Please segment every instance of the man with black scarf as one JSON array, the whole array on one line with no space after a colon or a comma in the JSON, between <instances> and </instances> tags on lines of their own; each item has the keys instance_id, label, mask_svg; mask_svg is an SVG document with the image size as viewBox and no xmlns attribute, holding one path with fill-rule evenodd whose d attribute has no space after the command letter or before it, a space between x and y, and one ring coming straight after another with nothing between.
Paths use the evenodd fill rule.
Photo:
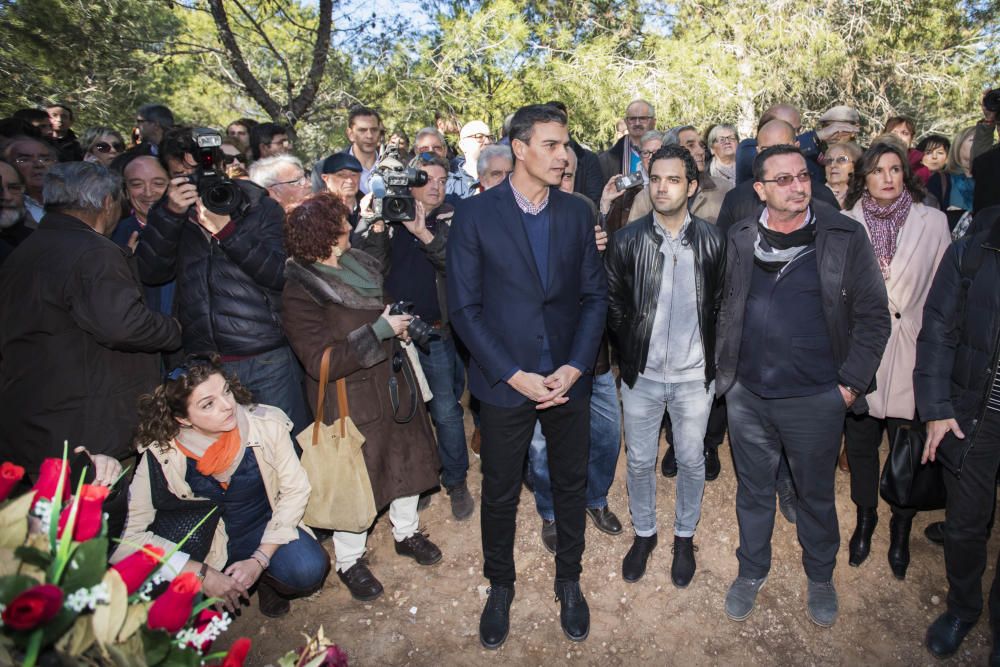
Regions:
<instances>
[{"instance_id":1,"label":"man with black scarf","mask_svg":"<svg viewBox=\"0 0 1000 667\"><path fill-rule=\"evenodd\" d=\"M753 164L754 188L767 207L759 214L744 218L729 231L723 306L718 319L716 392L727 397L731 446L738 478L736 505L740 533L739 572L727 595L724 609L731 620L742 621L752 613L758 592L766 581L771 563L771 537L774 521L775 476L782 450L788 458L799 506L796 526L808 582L808 616L823 628L832 626L837 616L837 597L831 580L840 543L833 484L845 410L862 412L890 332L886 291L874 253L863 228L824 203L811 201L811 183L806 161L797 147L779 144L759 153Z\"/></svg>"}]
</instances>

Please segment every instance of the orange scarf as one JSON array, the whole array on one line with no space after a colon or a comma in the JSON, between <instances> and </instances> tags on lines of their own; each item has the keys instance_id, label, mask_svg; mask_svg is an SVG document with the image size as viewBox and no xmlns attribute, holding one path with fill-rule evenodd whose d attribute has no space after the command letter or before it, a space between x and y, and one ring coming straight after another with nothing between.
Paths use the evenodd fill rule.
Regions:
<instances>
[{"instance_id":1,"label":"orange scarf","mask_svg":"<svg viewBox=\"0 0 1000 667\"><path fill-rule=\"evenodd\" d=\"M197 462L196 468L202 475L211 476L227 471L241 450L242 442L239 427L225 433L209 446L203 455L199 457L184 447L179 440L174 439L178 449L187 457ZM224 488L228 488L228 483L219 482Z\"/></svg>"}]
</instances>

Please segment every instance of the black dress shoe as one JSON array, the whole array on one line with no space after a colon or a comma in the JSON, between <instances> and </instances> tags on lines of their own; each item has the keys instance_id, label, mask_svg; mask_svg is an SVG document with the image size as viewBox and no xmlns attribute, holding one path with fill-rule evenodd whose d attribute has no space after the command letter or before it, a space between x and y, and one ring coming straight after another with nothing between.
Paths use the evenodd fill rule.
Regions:
<instances>
[{"instance_id":1,"label":"black dress shoe","mask_svg":"<svg viewBox=\"0 0 1000 667\"><path fill-rule=\"evenodd\" d=\"M290 610L290 603L288 598L281 596L270 583L271 577L265 573L260 579L257 588L257 593L260 612L264 615L270 618L278 618L287 614Z\"/></svg>"},{"instance_id":2,"label":"black dress shoe","mask_svg":"<svg viewBox=\"0 0 1000 667\"><path fill-rule=\"evenodd\" d=\"M541 537L543 545L550 553L555 554L557 549L557 536L556 525L554 520L551 521L542 519Z\"/></svg>"},{"instance_id":3,"label":"black dress shoe","mask_svg":"<svg viewBox=\"0 0 1000 667\"><path fill-rule=\"evenodd\" d=\"M622 525L616 515L606 506L596 509L589 508L585 511L596 527L603 532L612 535L617 535L621 533L623 529Z\"/></svg>"},{"instance_id":4,"label":"black dress shoe","mask_svg":"<svg viewBox=\"0 0 1000 667\"><path fill-rule=\"evenodd\" d=\"M890 545L888 553L888 561L894 576L900 580L904 580L910 560L909 539L912 523L912 518L907 519L893 516L890 521Z\"/></svg>"},{"instance_id":5,"label":"black dress shoe","mask_svg":"<svg viewBox=\"0 0 1000 667\"><path fill-rule=\"evenodd\" d=\"M669 445L663 457L661 464L661 470L663 477L672 478L676 476L678 471L674 449L672 445Z\"/></svg>"},{"instance_id":6,"label":"black dress shoe","mask_svg":"<svg viewBox=\"0 0 1000 667\"><path fill-rule=\"evenodd\" d=\"M705 477L706 481L712 481L718 478L721 471L721 464L718 452L717 447L707 446L704 451L705 457Z\"/></svg>"},{"instance_id":7,"label":"black dress shoe","mask_svg":"<svg viewBox=\"0 0 1000 667\"><path fill-rule=\"evenodd\" d=\"M572 641L579 642L585 640L589 634L590 624L589 608L577 581L567 582L556 581L555 586L556 599L560 602L560 619L562 628L566 637Z\"/></svg>"},{"instance_id":8,"label":"black dress shoe","mask_svg":"<svg viewBox=\"0 0 1000 667\"><path fill-rule=\"evenodd\" d=\"M994 630L992 649L990 657L990 667L1000 667L1000 633Z\"/></svg>"},{"instance_id":9,"label":"black dress shoe","mask_svg":"<svg viewBox=\"0 0 1000 667\"><path fill-rule=\"evenodd\" d=\"M939 546L943 546L945 541L945 524L943 520L929 524L924 530L924 534L927 539L934 544Z\"/></svg>"},{"instance_id":10,"label":"black dress shoe","mask_svg":"<svg viewBox=\"0 0 1000 667\"><path fill-rule=\"evenodd\" d=\"M622 567L622 574L623 578L626 582L633 583L642 578L646 570L647 562L650 554L655 548L657 544L657 534L647 537L635 536L633 544L623 560Z\"/></svg>"},{"instance_id":11,"label":"black dress shoe","mask_svg":"<svg viewBox=\"0 0 1000 667\"><path fill-rule=\"evenodd\" d=\"M498 649L505 641L509 632L509 611L515 592L513 587L494 585L489 588L489 595L481 615L479 632L482 645L488 649Z\"/></svg>"},{"instance_id":12,"label":"black dress shoe","mask_svg":"<svg viewBox=\"0 0 1000 667\"><path fill-rule=\"evenodd\" d=\"M442 554L439 548L427 538L425 534L419 531L409 537L401 541L395 541L395 550L397 554L412 558L419 564L423 566L429 566L438 563L442 558Z\"/></svg>"},{"instance_id":13,"label":"black dress shoe","mask_svg":"<svg viewBox=\"0 0 1000 667\"><path fill-rule=\"evenodd\" d=\"M936 619L929 627L926 634L926 647L935 657L946 658L954 654L958 649L966 636L977 623L963 621L955 616L950 612L945 612Z\"/></svg>"},{"instance_id":14,"label":"black dress shoe","mask_svg":"<svg viewBox=\"0 0 1000 667\"><path fill-rule=\"evenodd\" d=\"M365 602L373 601L383 594L383 586L374 576L369 569L365 558L361 558L350 568L343 572L337 571L338 576L348 589L354 599Z\"/></svg>"},{"instance_id":15,"label":"black dress shoe","mask_svg":"<svg viewBox=\"0 0 1000 667\"><path fill-rule=\"evenodd\" d=\"M673 555L671 570L672 583L679 588L686 588L690 583L695 573L696 563L694 552L698 548L693 545L693 537L684 537L674 536Z\"/></svg>"},{"instance_id":16,"label":"black dress shoe","mask_svg":"<svg viewBox=\"0 0 1000 667\"><path fill-rule=\"evenodd\" d=\"M857 507L857 522L855 530L849 542L849 565L855 567L859 566L869 557L873 532L878 522L877 512L875 508L865 508Z\"/></svg>"},{"instance_id":17,"label":"black dress shoe","mask_svg":"<svg viewBox=\"0 0 1000 667\"><path fill-rule=\"evenodd\" d=\"M779 511L790 524L795 524L797 519L797 497L792 480L778 480L776 487Z\"/></svg>"}]
</instances>

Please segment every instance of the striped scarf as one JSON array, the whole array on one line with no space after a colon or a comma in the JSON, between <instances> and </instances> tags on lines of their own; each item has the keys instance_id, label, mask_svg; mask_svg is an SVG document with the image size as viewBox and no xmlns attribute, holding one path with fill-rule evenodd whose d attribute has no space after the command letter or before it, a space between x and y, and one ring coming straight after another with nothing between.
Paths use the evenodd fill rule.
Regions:
<instances>
[{"instance_id":1,"label":"striped scarf","mask_svg":"<svg viewBox=\"0 0 1000 667\"><path fill-rule=\"evenodd\" d=\"M861 197L865 223L868 228L873 246L884 280L888 281L890 274L890 265L896 251L898 236L905 223L913 201L909 192L904 188L902 194L888 206L880 206L867 191Z\"/></svg>"}]
</instances>

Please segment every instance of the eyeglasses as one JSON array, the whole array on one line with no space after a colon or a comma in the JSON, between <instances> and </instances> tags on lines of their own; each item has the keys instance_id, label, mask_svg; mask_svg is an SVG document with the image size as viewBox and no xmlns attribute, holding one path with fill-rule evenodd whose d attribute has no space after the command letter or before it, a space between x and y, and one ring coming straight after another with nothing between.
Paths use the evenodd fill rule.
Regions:
<instances>
[{"instance_id":1,"label":"eyeglasses","mask_svg":"<svg viewBox=\"0 0 1000 667\"><path fill-rule=\"evenodd\" d=\"M655 117L647 115L648 116L629 116L625 118L625 122L634 124L647 122L653 119Z\"/></svg>"},{"instance_id":2,"label":"eyeglasses","mask_svg":"<svg viewBox=\"0 0 1000 667\"><path fill-rule=\"evenodd\" d=\"M492 142L494 139L493 135L489 134L477 133L475 134L468 135L464 138L469 138L474 139L478 141L488 140Z\"/></svg>"},{"instance_id":3,"label":"eyeglasses","mask_svg":"<svg viewBox=\"0 0 1000 667\"><path fill-rule=\"evenodd\" d=\"M713 143L736 143L737 140L735 136L720 136L716 137Z\"/></svg>"},{"instance_id":4,"label":"eyeglasses","mask_svg":"<svg viewBox=\"0 0 1000 667\"><path fill-rule=\"evenodd\" d=\"M277 145L278 146L289 147L293 144L289 139L285 138L284 139L271 141L266 145L273 146Z\"/></svg>"},{"instance_id":5,"label":"eyeglasses","mask_svg":"<svg viewBox=\"0 0 1000 667\"><path fill-rule=\"evenodd\" d=\"M786 187L790 185L795 181L802 183L809 182L811 178L810 174L806 171L793 176L794 175L781 175L774 179L762 179L758 182L765 183L775 183L781 187Z\"/></svg>"},{"instance_id":6,"label":"eyeglasses","mask_svg":"<svg viewBox=\"0 0 1000 667\"><path fill-rule=\"evenodd\" d=\"M92 148L98 152L103 153L108 153L113 149L117 152L122 152L126 149L122 142L111 142L111 143L100 141L93 144Z\"/></svg>"},{"instance_id":7,"label":"eyeglasses","mask_svg":"<svg viewBox=\"0 0 1000 667\"><path fill-rule=\"evenodd\" d=\"M825 160L825 164L846 164L853 161L849 155L840 155L835 158L831 158L827 157Z\"/></svg>"},{"instance_id":8,"label":"eyeglasses","mask_svg":"<svg viewBox=\"0 0 1000 667\"><path fill-rule=\"evenodd\" d=\"M272 184L272 186L285 185L290 185L300 187L310 184L310 175L307 173L303 173L299 178L291 180L280 182L276 182Z\"/></svg>"},{"instance_id":9,"label":"eyeglasses","mask_svg":"<svg viewBox=\"0 0 1000 667\"><path fill-rule=\"evenodd\" d=\"M648 158L652 156L655 152L656 151L648 150L644 150L640 152L641 157L646 158Z\"/></svg>"},{"instance_id":10,"label":"eyeglasses","mask_svg":"<svg viewBox=\"0 0 1000 667\"><path fill-rule=\"evenodd\" d=\"M206 355L192 355L189 359L166 374L164 378L164 383L168 381L175 382L188 376L190 372L196 368L213 368L212 358Z\"/></svg>"},{"instance_id":11,"label":"eyeglasses","mask_svg":"<svg viewBox=\"0 0 1000 667\"><path fill-rule=\"evenodd\" d=\"M49 166L57 162L56 158L49 156L18 156L13 161L18 165L36 164L43 166Z\"/></svg>"}]
</instances>

